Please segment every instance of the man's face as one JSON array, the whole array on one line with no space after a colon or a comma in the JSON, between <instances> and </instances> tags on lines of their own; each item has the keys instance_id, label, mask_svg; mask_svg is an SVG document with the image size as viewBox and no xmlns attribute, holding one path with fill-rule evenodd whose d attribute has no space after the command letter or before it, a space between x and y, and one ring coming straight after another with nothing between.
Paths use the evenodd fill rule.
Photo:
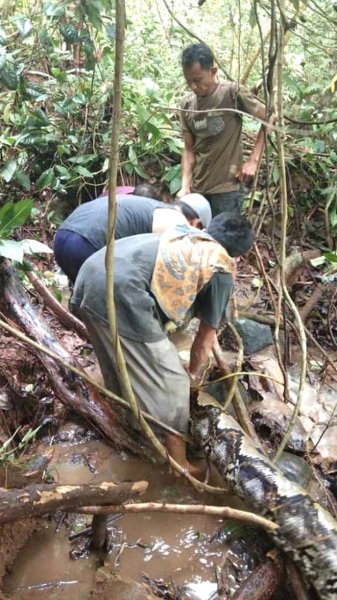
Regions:
<instances>
[{"instance_id":1,"label":"man's face","mask_svg":"<svg viewBox=\"0 0 337 600\"><path fill-rule=\"evenodd\" d=\"M197 96L206 96L212 92L215 88L218 82L217 75L217 67L213 66L209 69L203 69L198 61L183 69L184 76L189 87Z\"/></svg>"}]
</instances>

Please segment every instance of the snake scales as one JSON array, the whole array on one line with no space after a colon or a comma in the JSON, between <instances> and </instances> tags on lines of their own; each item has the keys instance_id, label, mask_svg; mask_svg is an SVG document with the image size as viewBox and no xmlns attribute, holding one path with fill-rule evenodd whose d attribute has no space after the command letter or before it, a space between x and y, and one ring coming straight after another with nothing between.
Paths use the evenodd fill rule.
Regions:
<instances>
[{"instance_id":1,"label":"snake scales","mask_svg":"<svg viewBox=\"0 0 337 600\"><path fill-rule=\"evenodd\" d=\"M280 527L271 534L275 543L295 561L307 581L311 583L321 600L337 600L337 523L327 511L313 501L310 495L305 490L286 478L278 468L255 447L253 442L246 436L233 418L210 406L198 409L193 417L193 432L195 437L218 470L231 484L234 492L245 500L252 509L276 523Z\"/></svg>"}]
</instances>

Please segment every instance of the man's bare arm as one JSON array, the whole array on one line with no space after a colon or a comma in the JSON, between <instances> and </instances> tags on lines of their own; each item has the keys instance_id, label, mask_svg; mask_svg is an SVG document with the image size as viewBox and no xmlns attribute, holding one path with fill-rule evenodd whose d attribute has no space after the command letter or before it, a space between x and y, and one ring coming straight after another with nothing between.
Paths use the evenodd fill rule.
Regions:
<instances>
[{"instance_id":1,"label":"man's bare arm","mask_svg":"<svg viewBox=\"0 0 337 600\"><path fill-rule=\"evenodd\" d=\"M254 177L264 148L265 142L265 126L262 124L257 135L256 141L250 156L246 162L242 165L238 172L236 176L240 182L245 181L250 178ZM265 120L266 118L265 108L261 107L256 115L258 118ZM273 114L268 121L271 125L274 120Z\"/></svg>"},{"instance_id":2,"label":"man's bare arm","mask_svg":"<svg viewBox=\"0 0 337 600\"><path fill-rule=\"evenodd\" d=\"M195 163L194 144L194 137L189 131L184 131L183 140L184 138L184 147L182 155L182 187L177 194L178 199L179 198L191 192L193 169Z\"/></svg>"},{"instance_id":3,"label":"man's bare arm","mask_svg":"<svg viewBox=\"0 0 337 600\"><path fill-rule=\"evenodd\" d=\"M201 373L202 368L206 365L207 359L212 349L216 336L216 329L212 327L204 321L200 321L199 328L191 348L190 357L190 363L187 370L191 378L197 378Z\"/></svg>"}]
</instances>

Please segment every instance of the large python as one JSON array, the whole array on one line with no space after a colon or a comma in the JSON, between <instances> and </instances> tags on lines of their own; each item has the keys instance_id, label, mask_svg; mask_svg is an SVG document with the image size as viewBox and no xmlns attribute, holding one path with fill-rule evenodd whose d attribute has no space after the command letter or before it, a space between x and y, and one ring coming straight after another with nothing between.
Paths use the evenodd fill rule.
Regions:
<instances>
[{"instance_id":1,"label":"large python","mask_svg":"<svg viewBox=\"0 0 337 600\"><path fill-rule=\"evenodd\" d=\"M289 555L297 564L306 580L311 583L321 600L337 600L337 523L327 511L315 503L309 494L295 483L287 479L283 474L254 444L242 430L234 419L211 406L198 409L193 417L193 434L219 472L231 483L234 492L244 499L246 503L259 514L265 516L280 527L271 533L276 545Z\"/></svg>"}]
</instances>

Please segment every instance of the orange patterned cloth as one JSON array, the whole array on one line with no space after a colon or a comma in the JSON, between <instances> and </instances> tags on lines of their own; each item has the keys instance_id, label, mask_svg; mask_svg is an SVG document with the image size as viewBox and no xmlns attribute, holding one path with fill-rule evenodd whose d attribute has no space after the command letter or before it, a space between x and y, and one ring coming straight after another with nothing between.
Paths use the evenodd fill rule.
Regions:
<instances>
[{"instance_id":1,"label":"orange patterned cloth","mask_svg":"<svg viewBox=\"0 0 337 600\"><path fill-rule=\"evenodd\" d=\"M158 252L151 283L151 290L161 308L167 317L179 325L183 323L197 295L208 282L215 272L229 273L235 276L235 263L224 248L209 235L205 232L186 226L179 226L174 230L170 230L161 235Z\"/></svg>"}]
</instances>

